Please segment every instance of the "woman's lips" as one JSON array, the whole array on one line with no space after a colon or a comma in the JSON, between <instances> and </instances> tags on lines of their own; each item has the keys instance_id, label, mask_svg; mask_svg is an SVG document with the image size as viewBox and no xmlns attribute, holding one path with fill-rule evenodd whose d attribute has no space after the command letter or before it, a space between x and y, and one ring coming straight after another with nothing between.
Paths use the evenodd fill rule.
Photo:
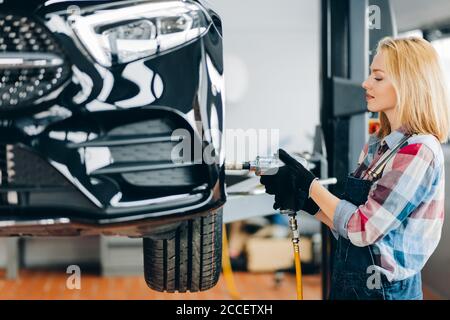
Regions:
<instances>
[{"instance_id":1,"label":"woman's lips","mask_svg":"<svg viewBox=\"0 0 450 320\"><path fill-rule=\"evenodd\" d=\"M368 101L374 99L374 97L368 94L366 94L366 100Z\"/></svg>"}]
</instances>

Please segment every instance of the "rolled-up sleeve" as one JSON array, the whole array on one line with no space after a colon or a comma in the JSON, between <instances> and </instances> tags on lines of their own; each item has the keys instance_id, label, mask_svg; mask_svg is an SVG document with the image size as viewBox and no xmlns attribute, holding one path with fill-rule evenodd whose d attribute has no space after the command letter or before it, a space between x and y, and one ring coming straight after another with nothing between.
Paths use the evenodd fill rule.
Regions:
<instances>
[{"instance_id":1,"label":"rolled-up sleeve","mask_svg":"<svg viewBox=\"0 0 450 320\"><path fill-rule=\"evenodd\" d=\"M358 208L351 203L345 200L341 200L335 210L333 222L334 228L338 234L348 240L348 235L347 228L348 222L351 217L356 211Z\"/></svg>"}]
</instances>

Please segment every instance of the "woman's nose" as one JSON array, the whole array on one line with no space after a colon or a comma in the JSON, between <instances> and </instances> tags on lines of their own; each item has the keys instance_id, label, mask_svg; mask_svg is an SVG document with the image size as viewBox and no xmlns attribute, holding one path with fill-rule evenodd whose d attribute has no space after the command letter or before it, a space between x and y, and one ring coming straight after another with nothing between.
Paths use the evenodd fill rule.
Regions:
<instances>
[{"instance_id":1,"label":"woman's nose","mask_svg":"<svg viewBox=\"0 0 450 320\"><path fill-rule=\"evenodd\" d=\"M362 87L366 90L368 90L368 79L367 79L362 83Z\"/></svg>"}]
</instances>

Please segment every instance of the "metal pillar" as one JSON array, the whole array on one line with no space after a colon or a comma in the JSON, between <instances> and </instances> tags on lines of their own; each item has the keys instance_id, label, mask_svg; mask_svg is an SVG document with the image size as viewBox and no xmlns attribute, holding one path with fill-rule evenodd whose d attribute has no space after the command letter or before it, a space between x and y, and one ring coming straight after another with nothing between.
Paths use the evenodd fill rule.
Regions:
<instances>
[{"instance_id":1,"label":"metal pillar","mask_svg":"<svg viewBox=\"0 0 450 320\"><path fill-rule=\"evenodd\" d=\"M329 188L332 192L338 196L343 193L345 178L355 167L358 157L365 142L368 138L368 116L366 108L365 93L361 85L368 74L370 61L375 51L377 42L385 36L391 36L396 34L396 27L391 6L390 0L321 0L321 7L321 76L321 123L324 134L328 163L328 175L338 179L338 184ZM323 253L322 258L323 270L323 299L328 298L332 266L331 262L334 249L334 239L327 227L322 227L322 233ZM368 25L375 19L375 25ZM376 15L374 19L370 19L372 14Z\"/></svg>"}]
</instances>

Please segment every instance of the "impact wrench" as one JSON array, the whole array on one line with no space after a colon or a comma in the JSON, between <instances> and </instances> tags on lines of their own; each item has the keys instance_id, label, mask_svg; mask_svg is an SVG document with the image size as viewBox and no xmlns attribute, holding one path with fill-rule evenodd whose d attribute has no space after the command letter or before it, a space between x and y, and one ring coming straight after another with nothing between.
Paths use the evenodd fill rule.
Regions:
<instances>
[{"instance_id":1,"label":"impact wrench","mask_svg":"<svg viewBox=\"0 0 450 320\"><path fill-rule=\"evenodd\" d=\"M277 155L272 156L274 157L258 157L253 161L241 163L234 163L226 164L225 170L247 170L253 172L258 176L271 174L275 174L278 168L285 164L279 159ZM296 276L297 300L303 300L303 294L302 275L300 253L299 246L300 236L298 228L297 217L296 219L297 213L293 210L281 210L281 213L289 215L289 223L292 233L292 240L294 251L294 256ZM323 185L336 184L336 178L332 178L318 181ZM296 156L293 157L306 168L308 168L308 162L303 158Z\"/></svg>"}]
</instances>

